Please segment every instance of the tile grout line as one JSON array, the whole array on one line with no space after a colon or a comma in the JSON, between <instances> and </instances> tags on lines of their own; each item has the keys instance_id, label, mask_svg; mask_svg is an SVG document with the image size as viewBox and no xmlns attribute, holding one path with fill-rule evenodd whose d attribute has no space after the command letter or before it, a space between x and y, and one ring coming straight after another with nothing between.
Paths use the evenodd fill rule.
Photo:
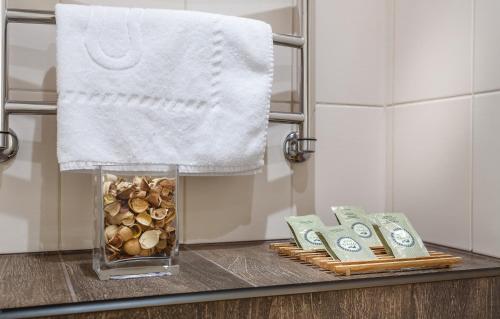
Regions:
<instances>
[{"instance_id":1,"label":"tile grout line","mask_svg":"<svg viewBox=\"0 0 500 319\"><path fill-rule=\"evenodd\" d=\"M474 246L473 241L473 234L474 230L473 226L474 222L474 209L473 211L474 195L473 185L474 181L474 147L473 143L474 139L473 110L474 104L474 96L472 96L469 106L469 112L470 116L469 123L470 127L469 142L469 176L468 189L469 201L468 205L469 211L469 220L470 224L469 235L469 244L470 242L469 250L473 251Z\"/></svg>"},{"instance_id":2,"label":"tile grout line","mask_svg":"<svg viewBox=\"0 0 500 319\"><path fill-rule=\"evenodd\" d=\"M247 283L253 287L257 287L257 285L250 282L241 276L225 268L216 262L212 260L211 260L199 253L197 251L185 246L184 248L192 252L203 259L215 265L226 272L227 272L242 280Z\"/></svg>"},{"instance_id":3,"label":"tile grout line","mask_svg":"<svg viewBox=\"0 0 500 319\"><path fill-rule=\"evenodd\" d=\"M393 108L394 107L411 105L418 104L423 104L431 102L438 102L447 100L458 99L468 97L470 97L474 94L471 92L469 93L459 94L455 95L445 96L433 98L420 99L418 100L407 101L399 103L393 103L387 106ZM500 91L500 89L496 91Z\"/></svg>"},{"instance_id":4,"label":"tile grout line","mask_svg":"<svg viewBox=\"0 0 500 319\"><path fill-rule=\"evenodd\" d=\"M472 23L471 27L472 31L471 38L471 87L472 95L470 105L470 116L469 123L470 127L469 144L469 187L468 191L469 195L469 235L470 251L474 250L473 234L474 230L474 211L473 207L474 201L474 145L473 146L474 140L474 116L475 94L476 96L475 87L475 56L476 50L475 51L476 16L476 0L472 0L472 18L471 16Z\"/></svg>"},{"instance_id":5,"label":"tile grout line","mask_svg":"<svg viewBox=\"0 0 500 319\"><path fill-rule=\"evenodd\" d=\"M476 95L480 95L495 94L500 92L500 89L489 89L491 90L486 90L474 92L471 94ZM475 74L475 71L474 72Z\"/></svg>"},{"instance_id":6,"label":"tile grout line","mask_svg":"<svg viewBox=\"0 0 500 319\"><path fill-rule=\"evenodd\" d=\"M63 250L62 237L62 194L61 183L62 179L60 170L58 170L58 174L57 178L58 182L57 206L58 220L58 241L57 245L59 250ZM59 164L58 167L59 169Z\"/></svg>"},{"instance_id":7,"label":"tile grout line","mask_svg":"<svg viewBox=\"0 0 500 319\"><path fill-rule=\"evenodd\" d=\"M296 66L297 57L296 52L296 50L292 50L292 53L290 59L291 66L290 71L291 87L291 91L289 95L291 107L291 111L293 111L294 99L293 91L295 82L294 70L294 66ZM295 15L296 11L298 8L296 4L292 7L291 12L291 19L290 23L291 27L291 33L293 34L295 31ZM277 103L281 103L279 102L274 102ZM294 4L293 2L292 5Z\"/></svg>"},{"instance_id":8,"label":"tile grout line","mask_svg":"<svg viewBox=\"0 0 500 319\"><path fill-rule=\"evenodd\" d=\"M73 286L70 279L69 274L66 268L66 265L63 258L61 253L59 251L58 253L59 259L61 263L61 267L63 268L63 272L66 283L66 287L67 287L70 293L71 298L73 302L78 302L78 298L77 297Z\"/></svg>"},{"instance_id":9,"label":"tile grout line","mask_svg":"<svg viewBox=\"0 0 500 319\"><path fill-rule=\"evenodd\" d=\"M394 103L395 79L395 67L396 45L396 0L393 0L392 21L393 21L392 32L392 46L391 69L391 99L390 104ZM395 142L394 144L395 138L394 130L395 124L395 113L393 113L391 117L391 171L391 195L390 202L391 206L390 208L392 212L394 209L394 191L395 187L394 184L395 180L394 175L395 155L394 148ZM391 105L385 107L387 111L387 108Z\"/></svg>"},{"instance_id":10,"label":"tile grout line","mask_svg":"<svg viewBox=\"0 0 500 319\"><path fill-rule=\"evenodd\" d=\"M390 107L394 107L410 105L417 104L421 104L431 102L437 102L454 99L468 97L475 97L481 95L493 94L497 94L500 93L500 88L498 89L486 90L482 91L474 92L463 94L447 96L432 98L417 100L410 101L398 103L393 103L387 106Z\"/></svg>"},{"instance_id":11,"label":"tile grout line","mask_svg":"<svg viewBox=\"0 0 500 319\"><path fill-rule=\"evenodd\" d=\"M181 179L182 187L182 194L180 195L182 198L181 202L182 207L180 207L180 210L181 218L180 218L182 225L179 225L180 229L180 239L182 239L182 244L186 242L187 240L186 229L185 225L187 224L186 210L187 202L187 195L186 197L187 189L187 176L179 176L177 177Z\"/></svg>"},{"instance_id":12,"label":"tile grout line","mask_svg":"<svg viewBox=\"0 0 500 319\"><path fill-rule=\"evenodd\" d=\"M360 104L348 103L336 102L332 102L316 101L315 104L318 105L337 106L359 107L381 108L385 107L384 106L384 104Z\"/></svg>"},{"instance_id":13,"label":"tile grout line","mask_svg":"<svg viewBox=\"0 0 500 319\"><path fill-rule=\"evenodd\" d=\"M392 4L391 15L392 13L392 25L390 31L391 45L390 49L391 53L390 62L390 81L389 85L390 89L390 103L385 105L384 110L385 108L386 117L387 119L387 111L390 106L394 102L395 80L395 67L396 45L396 0L393 0L391 4ZM392 112L390 119L390 123L391 127L390 132L390 170L389 174L390 182L390 201L390 211L394 211L394 180L395 182L394 173L395 159L394 144L395 137L394 130L395 112ZM386 185L388 182L386 180ZM387 145L386 150L387 152Z\"/></svg>"}]
</instances>

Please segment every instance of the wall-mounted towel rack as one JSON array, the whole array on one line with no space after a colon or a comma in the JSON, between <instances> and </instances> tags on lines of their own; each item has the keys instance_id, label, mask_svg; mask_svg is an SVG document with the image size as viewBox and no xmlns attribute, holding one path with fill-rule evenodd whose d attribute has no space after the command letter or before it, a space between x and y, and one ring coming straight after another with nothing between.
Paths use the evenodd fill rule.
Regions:
<instances>
[{"instance_id":1,"label":"wall-mounted towel rack","mask_svg":"<svg viewBox=\"0 0 500 319\"><path fill-rule=\"evenodd\" d=\"M274 45L292 47L300 50L300 63L301 67L300 78L300 98L301 112L271 112L269 120L275 122L295 124L299 124L299 131L290 133L286 138L284 144L284 155L290 162L302 162L308 159L314 151L314 142L317 140L311 137L311 120L310 67L310 58L309 54L310 46L310 30L309 26L310 0L303 0L301 6L302 36L279 34L273 34ZM3 54L2 65L2 77L3 83L0 93L0 162L5 162L15 157L18 150L18 138L14 131L9 128L9 115L14 114L57 114L57 102L39 102L10 100L8 92L8 38L7 29L9 23L42 24L56 24L54 11L24 10L3 8L2 34L3 38L1 45Z\"/></svg>"}]
</instances>

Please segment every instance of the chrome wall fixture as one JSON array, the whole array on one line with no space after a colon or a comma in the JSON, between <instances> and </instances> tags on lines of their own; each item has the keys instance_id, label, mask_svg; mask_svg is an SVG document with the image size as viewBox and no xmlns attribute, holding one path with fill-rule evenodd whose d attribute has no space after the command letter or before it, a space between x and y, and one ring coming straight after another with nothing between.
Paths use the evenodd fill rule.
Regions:
<instances>
[{"instance_id":1,"label":"chrome wall fixture","mask_svg":"<svg viewBox=\"0 0 500 319\"><path fill-rule=\"evenodd\" d=\"M272 122L295 124L299 125L299 131L290 133L286 138L283 147L285 157L291 162L302 162L308 159L313 152L316 139L311 137L311 103L309 70L310 60L309 52L310 48L309 8L311 0L303 0L300 9L300 14L302 22L302 36L279 34L273 34L274 45L291 47L300 50L300 62L301 68L299 89L301 112L271 112L269 119ZM2 34L3 38L1 42L2 50L1 70L3 83L0 93L0 162L5 162L15 157L18 151L19 143L16 133L9 126L9 115L14 114L57 114L57 102L14 101L9 99L8 68L8 36L7 31L9 23L46 24L56 24L55 13L50 11L27 10L3 8Z\"/></svg>"}]
</instances>

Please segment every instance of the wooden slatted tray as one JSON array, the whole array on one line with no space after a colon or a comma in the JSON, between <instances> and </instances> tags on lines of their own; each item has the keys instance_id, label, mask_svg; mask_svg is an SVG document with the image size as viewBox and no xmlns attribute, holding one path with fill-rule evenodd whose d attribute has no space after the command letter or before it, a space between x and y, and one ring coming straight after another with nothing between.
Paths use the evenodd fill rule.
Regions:
<instances>
[{"instance_id":1,"label":"wooden slatted tray","mask_svg":"<svg viewBox=\"0 0 500 319\"><path fill-rule=\"evenodd\" d=\"M387 254L383 246L371 247L377 258L377 260L349 262L343 262L336 260L329 256L325 250L318 250L310 251L302 250L293 243L285 243L271 243L269 247L280 255L294 260L316 266L333 272L338 275L344 275L348 276L352 274L384 272L393 271L400 271L450 267L455 264L462 262L462 258L436 251L429 251L430 257L408 258L396 258Z\"/></svg>"}]
</instances>

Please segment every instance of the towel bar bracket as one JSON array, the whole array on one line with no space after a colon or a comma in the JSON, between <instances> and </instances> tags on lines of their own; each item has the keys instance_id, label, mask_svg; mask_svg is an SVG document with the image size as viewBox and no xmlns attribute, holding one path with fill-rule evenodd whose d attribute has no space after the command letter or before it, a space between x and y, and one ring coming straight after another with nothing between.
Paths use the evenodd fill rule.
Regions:
<instances>
[{"instance_id":1,"label":"towel bar bracket","mask_svg":"<svg viewBox=\"0 0 500 319\"><path fill-rule=\"evenodd\" d=\"M283 146L283 150L285 158L291 162L300 163L306 161L315 151L315 146L316 138L301 138L298 132L291 132L286 138Z\"/></svg>"},{"instance_id":2,"label":"towel bar bracket","mask_svg":"<svg viewBox=\"0 0 500 319\"><path fill-rule=\"evenodd\" d=\"M19 142L17 136L13 130L8 130L10 131L0 131L0 138L6 138L6 146L2 147L0 147L0 163L6 162L15 157L17 154L19 146Z\"/></svg>"},{"instance_id":3,"label":"towel bar bracket","mask_svg":"<svg viewBox=\"0 0 500 319\"><path fill-rule=\"evenodd\" d=\"M9 128L8 117L13 114L57 114L57 102L10 101L8 97L8 70L7 27L8 23L55 24L56 22L54 11L47 11L12 9L8 9L4 6L0 8L2 17L1 30L2 41L0 41L2 57L1 63L2 65L1 74L3 81L0 91L0 163L9 161L15 157L19 148L19 139L13 130ZM284 156L288 161L298 163L306 161L313 154L316 139L310 137L310 113L311 109L309 74L309 23L310 1L302 0L302 36L273 33L273 41L275 45L290 47L299 49L301 53L301 77L300 82L301 112L270 112L269 121L273 122L293 124L299 125L299 131L290 133L286 138L283 145Z\"/></svg>"}]
</instances>

